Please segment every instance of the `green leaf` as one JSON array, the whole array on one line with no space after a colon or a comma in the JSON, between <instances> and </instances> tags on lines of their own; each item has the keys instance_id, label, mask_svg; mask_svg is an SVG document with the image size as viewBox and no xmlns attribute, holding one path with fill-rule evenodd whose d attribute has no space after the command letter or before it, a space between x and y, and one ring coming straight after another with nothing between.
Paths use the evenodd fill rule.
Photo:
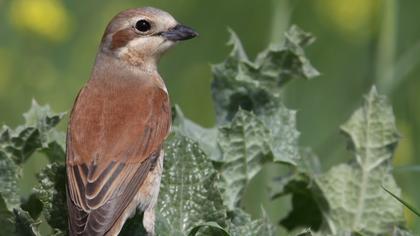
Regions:
<instances>
[{"instance_id":1,"label":"green leaf","mask_svg":"<svg viewBox=\"0 0 420 236\"><path fill-rule=\"evenodd\" d=\"M26 161L28 157L32 155L35 151L40 150L47 154L48 157L52 160L64 160L64 152L65 134L54 129L53 129L63 117L65 113L53 113L48 105L44 106L40 106L34 99L30 110L23 115L25 119L25 124L20 126L13 130L6 126L4 126L0 132L0 149L12 158L19 165Z\"/></svg>"},{"instance_id":2,"label":"green leaf","mask_svg":"<svg viewBox=\"0 0 420 236\"><path fill-rule=\"evenodd\" d=\"M0 226L1 224L0 236L7 236L14 235L15 228L14 225L14 216L12 210L9 209L5 200L2 195L3 193L2 191L0 194Z\"/></svg>"},{"instance_id":3,"label":"green leaf","mask_svg":"<svg viewBox=\"0 0 420 236\"><path fill-rule=\"evenodd\" d=\"M49 105L41 106L34 100L32 100L32 105L30 109L30 110L23 114L23 116L25 120L25 125L28 126L36 127L42 132L40 133L44 133L50 130L58 124L66 113L54 113L51 109Z\"/></svg>"},{"instance_id":4,"label":"green leaf","mask_svg":"<svg viewBox=\"0 0 420 236\"><path fill-rule=\"evenodd\" d=\"M36 127L39 131L40 135L42 152L44 152L51 161L55 161L59 160L63 161L65 156L65 133L53 129L62 119L66 113L64 112L60 113L56 113L52 111L49 105L41 106L34 100L32 102L32 106L29 111L23 114L26 122L26 126Z\"/></svg>"},{"instance_id":5,"label":"green leaf","mask_svg":"<svg viewBox=\"0 0 420 236\"><path fill-rule=\"evenodd\" d=\"M8 236L12 235L21 236L39 236L38 228L39 222L35 222L28 212L25 211L18 207L9 210L10 207L8 207L6 202L1 193L0 195L0 224L1 228L0 232L0 236Z\"/></svg>"},{"instance_id":6,"label":"green leaf","mask_svg":"<svg viewBox=\"0 0 420 236\"><path fill-rule=\"evenodd\" d=\"M413 236L414 234L407 230L400 227L394 227L394 229L391 235L394 236Z\"/></svg>"},{"instance_id":7,"label":"green leaf","mask_svg":"<svg viewBox=\"0 0 420 236\"><path fill-rule=\"evenodd\" d=\"M270 143L270 147L273 154L274 161L286 163L290 164L295 165L299 162L300 158L298 140L300 134L296 128L296 111L288 109L283 105L279 103L279 106L274 108L269 108L259 114L258 118L259 117L270 132L271 139Z\"/></svg>"},{"instance_id":8,"label":"green leaf","mask_svg":"<svg viewBox=\"0 0 420 236\"><path fill-rule=\"evenodd\" d=\"M220 233L217 235L224 236L230 236L230 234L222 227L216 222L205 222L207 223L202 223L198 225L193 228L192 229L188 235L189 236L194 236L198 233L201 228L205 227L209 227L217 230Z\"/></svg>"},{"instance_id":9,"label":"green leaf","mask_svg":"<svg viewBox=\"0 0 420 236\"><path fill-rule=\"evenodd\" d=\"M289 194L291 195L292 203L292 209L285 218L281 219L280 224L290 231L302 228L310 228L317 231L321 226L322 222L322 213L320 209L320 200L317 195L319 191L317 189L314 180L321 171L320 163L318 158L310 148L300 148L300 157L298 164L292 169L292 173L286 176L276 178L270 185L271 195L273 199Z\"/></svg>"},{"instance_id":10,"label":"green leaf","mask_svg":"<svg viewBox=\"0 0 420 236\"><path fill-rule=\"evenodd\" d=\"M4 152L0 149L0 192L10 211L14 207L18 206L20 200L18 194L19 190L18 185L18 180L21 175L21 168L15 164L15 162Z\"/></svg>"},{"instance_id":11,"label":"green leaf","mask_svg":"<svg viewBox=\"0 0 420 236\"><path fill-rule=\"evenodd\" d=\"M229 210L235 209L239 204L245 188L253 177L261 171L263 164L270 160L270 148L271 142L269 130L264 125L253 113L242 110L239 110L232 122L219 128L219 133L218 142L223 153L222 160L219 167L222 178L219 185L223 191L223 197L225 204Z\"/></svg>"},{"instance_id":12,"label":"green leaf","mask_svg":"<svg viewBox=\"0 0 420 236\"><path fill-rule=\"evenodd\" d=\"M230 40L228 44L232 46L233 50L225 61L212 67L214 79L212 83L212 92L215 105L218 123L223 123L232 119L239 108L247 110L251 110L258 114L266 108L277 107L279 103L279 97L280 89L285 83L294 78L304 78L309 79L319 75L306 58L302 47L309 45L313 41L313 37L309 34L304 32L294 25L286 34L285 40L278 45L274 45L259 54L255 62L251 62L248 58L237 35L232 31Z\"/></svg>"},{"instance_id":13,"label":"green leaf","mask_svg":"<svg viewBox=\"0 0 420 236\"><path fill-rule=\"evenodd\" d=\"M39 173L37 177L40 183L33 189L35 194L43 204L43 214L45 218L49 224L52 228L64 232L66 232L68 226L67 217L66 192L65 183L66 185L66 169L64 164L55 162L56 163L49 164Z\"/></svg>"},{"instance_id":14,"label":"green leaf","mask_svg":"<svg viewBox=\"0 0 420 236\"><path fill-rule=\"evenodd\" d=\"M360 167L364 169L372 169L391 159L394 150L399 140L400 136L396 128L395 119L393 113L392 108L388 103L385 97L378 94L374 86L365 98L365 102L364 106L356 111L349 120L341 128L345 135L351 140L350 144L356 158L356 160Z\"/></svg>"},{"instance_id":15,"label":"green leaf","mask_svg":"<svg viewBox=\"0 0 420 236\"><path fill-rule=\"evenodd\" d=\"M366 97L364 105L356 111L342 127L345 134L349 137L350 147L354 154L354 162L349 164L342 164L334 167L316 180L324 198L328 204L328 208L323 208L328 227L332 234L342 231L358 232L364 235L377 235L389 232L389 226L398 225L403 221L402 206L389 195L383 194L382 185L399 196L400 192L391 173L390 161L399 139L392 110L385 97L379 95L374 87Z\"/></svg>"},{"instance_id":16,"label":"green leaf","mask_svg":"<svg viewBox=\"0 0 420 236\"><path fill-rule=\"evenodd\" d=\"M272 181L269 185L271 198L273 199L289 194L299 193L301 190L305 191L309 188L313 188L313 183L316 176L321 173L321 165L319 159L315 154L310 148L299 148L299 155L300 157L295 167L293 165L292 171L289 175L278 177ZM296 184L303 187L303 189L296 188L295 185Z\"/></svg>"},{"instance_id":17,"label":"green leaf","mask_svg":"<svg viewBox=\"0 0 420 236\"><path fill-rule=\"evenodd\" d=\"M29 197L22 202L21 207L22 209L28 212L33 219L38 219L38 218L41 213L43 209L43 205L42 203L36 194L32 193Z\"/></svg>"},{"instance_id":18,"label":"green leaf","mask_svg":"<svg viewBox=\"0 0 420 236\"><path fill-rule=\"evenodd\" d=\"M158 211L164 221L157 224L157 235L163 235L170 229L172 235L186 235L198 224L209 222L216 222L222 226L226 217L226 212L223 206L223 202L219 191L215 185L216 180L218 176L206 154L200 149L198 143L176 132L170 136L165 145L165 160L158 203Z\"/></svg>"},{"instance_id":19,"label":"green leaf","mask_svg":"<svg viewBox=\"0 0 420 236\"><path fill-rule=\"evenodd\" d=\"M233 216L232 220L228 224L228 230L231 236L274 236L276 235L275 228L270 222L267 216L263 210L263 218L256 220L252 220L250 216L245 212L238 208L233 211Z\"/></svg>"},{"instance_id":20,"label":"green leaf","mask_svg":"<svg viewBox=\"0 0 420 236\"><path fill-rule=\"evenodd\" d=\"M271 46L258 55L255 63L260 72L263 76L259 78L266 82L267 89L271 85L281 86L290 80L290 79L299 78L311 79L319 75L319 72L314 68L306 57L303 48L310 45L315 41L315 37L294 25L285 33L284 41L279 44ZM274 93L278 92L275 90L270 90Z\"/></svg>"},{"instance_id":21,"label":"green leaf","mask_svg":"<svg viewBox=\"0 0 420 236\"><path fill-rule=\"evenodd\" d=\"M284 193L288 192L292 193L292 209L286 217L280 221L280 224L290 231L298 228L302 228L309 227L313 230L318 230L322 223L322 213L314 195L314 192L311 185L305 180L302 181L294 180L288 183L285 187Z\"/></svg>"},{"instance_id":22,"label":"green leaf","mask_svg":"<svg viewBox=\"0 0 420 236\"><path fill-rule=\"evenodd\" d=\"M0 134L0 149L7 153L15 162L17 165L21 165L29 157L39 148L42 146L39 131L35 127L19 126L14 131L4 125Z\"/></svg>"},{"instance_id":23,"label":"green leaf","mask_svg":"<svg viewBox=\"0 0 420 236\"><path fill-rule=\"evenodd\" d=\"M296 236L312 236L313 235L310 229L307 229L297 234Z\"/></svg>"},{"instance_id":24,"label":"green leaf","mask_svg":"<svg viewBox=\"0 0 420 236\"><path fill-rule=\"evenodd\" d=\"M21 236L40 236L40 234L38 231L38 226L41 222L35 222L29 214L29 213L25 211L20 208L16 208L12 210L15 218L15 234L12 235Z\"/></svg>"},{"instance_id":25,"label":"green leaf","mask_svg":"<svg viewBox=\"0 0 420 236\"><path fill-rule=\"evenodd\" d=\"M297 162L296 170L298 173L303 174L313 179L314 177L322 172L321 164L319 159L318 157L311 148L305 147L299 149L299 154L301 158L300 158L298 164Z\"/></svg>"}]
</instances>

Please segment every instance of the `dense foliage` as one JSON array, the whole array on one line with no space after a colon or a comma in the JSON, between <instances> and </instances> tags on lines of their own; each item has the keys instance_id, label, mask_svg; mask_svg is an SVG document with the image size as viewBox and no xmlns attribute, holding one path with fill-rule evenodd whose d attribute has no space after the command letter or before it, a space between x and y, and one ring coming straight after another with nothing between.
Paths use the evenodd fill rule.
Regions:
<instances>
[{"instance_id":1,"label":"dense foliage","mask_svg":"<svg viewBox=\"0 0 420 236\"><path fill-rule=\"evenodd\" d=\"M325 172L321 170L317 156L307 147L299 146L299 133L296 127L296 111L289 109L282 104L282 89L290 80L299 78L312 79L319 74L306 57L303 49L314 41L314 37L293 25L286 33L283 41L266 49L253 60L248 58L237 36L232 31L229 44L234 48L224 62L213 66L212 92L217 113L217 126L210 129L203 128L186 118L176 105L173 110L173 130L165 145L165 162L157 213L157 235L226 235L237 236L278 235L276 227L262 209L263 218L253 219L241 206L245 189L266 163L275 163L289 168L289 174L276 178L270 185L273 199L288 195L292 196L292 209L279 223L293 235L411 235L404 227L403 206L384 190L384 187L398 198L400 191L392 175L391 159L400 136L396 128L393 112L385 97L380 95L374 86L366 96L363 103L341 127L343 134L348 137L349 149L353 154L353 160L335 166ZM64 134L54 128L65 115L53 113L48 106L41 106L34 101L31 108L24 116L26 123L14 129L4 126L0 132L0 223L2 227L0 235L40 235L38 226L44 220L53 230L53 235L65 235L67 226L66 213ZM43 152L51 161L38 176L39 183L33 188L33 193L26 199L20 197L17 183L22 175L22 164L36 152ZM143 235L140 213L126 223L121 235Z\"/></svg>"}]
</instances>

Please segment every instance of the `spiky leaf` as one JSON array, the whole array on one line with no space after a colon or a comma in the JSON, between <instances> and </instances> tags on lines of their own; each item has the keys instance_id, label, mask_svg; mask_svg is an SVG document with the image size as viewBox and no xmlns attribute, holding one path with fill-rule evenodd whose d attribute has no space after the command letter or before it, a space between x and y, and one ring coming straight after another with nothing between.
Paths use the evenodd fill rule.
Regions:
<instances>
[{"instance_id":1,"label":"spiky leaf","mask_svg":"<svg viewBox=\"0 0 420 236\"><path fill-rule=\"evenodd\" d=\"M158 202L158 211L164 220L158 224L157 235L163 235L169 228L172 235L187 235L193 227L198 224L213 221L223 225L226 215L220 193L214 184L218 176L206 154L200 149L198 144L190 139L182 135L175 132L167 141L165 147L165 160L160 192Z\"/></svg>"},{"instance_id":2,"label":"spiky leaf","mask_svg":"<svg viewBox=\"0 0 420 236\"><path fill-rule=\"evenodd\" d=\"M233 212L233 217L231 221L228 225L228 230L231 236L275 236L276 234L275 228L269 221L267 216L263 210L263 217L260 219L252 220L249 214L238 208Z\"/></svg>"},{"instance_id":3,"label":"spiky leaf","mask_svg":"<svg viewBox=\"0 0 420 236\"><path fill-rule=\"evenodd\" d=\"M40 236L40 234L38 231L38 226L40 222L35 222L32 218L29 213L25 211L20 208L14 208L13 211L14 216L15 232L16 233L12 235L21 236Z\"/></svg>"},{"instance_id":4,"label":"spiky leaf","mask_svg":"<svg viewBox=\"0 0 420 236\"><path fill-rule=\"evenodd\" d=\"M8 236L12 235L21 236L39 236L38 228L39 222L35 222L28 212L24 211L20 207L16 207L11 210L8 209L11 207L8 207L6 201L0 193L0 225L1 227L0 232L0 236Z\"/></svg>"},{"instance_id":5,"label":"spiky leaf","mask_svg":"<svg viewBox=\"0 0 420 236\"><path fill-rule=\"evenodd\" d=\"M18 180L21 175L21 168L15 164L15 162L4 152L0 150L0 191L6 203L10 210L18 205L20 200L18 194L19 189L18 188Z\"/></svg>"},{"instance_id":6,"label":"spiky leaf","mask_svg":"<svg viewBox=\"0 0 420 236\"><path fill-rule=\"evenodd\" d=\"M64 164L59 163L55 162L46 166L38 175L39 184L35 187L34 191L37 197L39 198L43 205L43 213L45 218L49 224L52 228L64 232L66 232L68 226L67 217L66 192L65 186L66 182L66 170Z\"/></svg>"},{"instance_id":7,"label":"spiky leaf","mask_svg":"<svg viewBox=\"0 0 420 236\"><path fill-rule=\"evenodd\" d=\"M300 159L298 139L300 134L296 127L296 111L288 109L283 105L279 103L279 106L274 108L269 108L259 114L259 117L270 132L270 148L273 154L274 161L286 163L296 165Z\"/></svg>"},{"instance_id":8,"label":"spiky leaf","mask_svg":"<svg viewBox=\"0 0 420 236\"><path fill-rule=\"evenodd\" d=\"M292 78L312 78L320 74L311 65L304 55L303 47L308 45L313 41L313 37L309 34L304 32L294 25L286 34L285 40L278 45L274 45L259 54L254 62L250 61L247 56L237 35L232 31L230 40L228 44L232 46L233 50L225 61L212 67L214 79L212 83L212 93L215 104L218 123L223 123L232 119L239 108L253 111L258 114L267 108L279 106L279 97L280 87Z\"/></svg>"},{"instance_id":9,"label":"spiky leaf","mask_svg":"<svg viewBox=\"0 0 420 236\"><path fill-rule=\"evenodd\" d=\"M12 211L10 210L9 209L5 200L2 195L1 193L0 195L0 224L2 227L0 231L0 236L6 236L13 235L15 230L14 223L14 216Z\"/></svg>"},{"instance_id":10,"label":"spiky leaf","mask_svg":"<svg viewBox=\"0 0 420 236\"><path fill-rule=\"evenodd\" d=\"M377 235L389 232L389 226L397 225L403 221L402 206L389 195L382 190L383 185L399 197L400 192L391 173L390 161L399 138L392 110L385 97L378 94L374 87L365 98L364 105L353 114L349 120L341 127L345 134L349 137L350 147L354 154L354 162L350 164L343 164L336 166L318 178L317 182L328 205L328 209L323 208L330 231L334 234L340 231L358 232L364 235Z\"/></svg>"},{"instance_id":11,"label":"spiky leaf","mask_svg":"<svg viewBox=\"0 0 420 236\"><path fill-rule=\"evenodd\" d=\"M64 133L53 129L63 117L65 113L56 113L52 112L49 106L40 106L34 99L30 110L23 115L25 119L25 124L17 127L16 129L12 129L6 126L4 126L0 132L0 149L11 157L19 165L26 161L28 157L32 155L35 151L40 150L46 153L49 158L55 161L58 160L64 161L64 147L65 137Z\"/></svg>"},{"instance_id":12,"label":"spiky leaf","mask_svg":"<svg viewBox=\"0 0 420 236\"><path fill-rule=\"evenodd\" d=\"M251 179L261 170L264 163L270 160L270 148L271 142L269 130L264 125L253 113L242 110L239 110L231 123L223 126L219 130L219 134L218 141L222 151L222 161L219 168L222 178L219 186L222 188L224 201L228 209L232 210L239 205L241 199L245 188Z\"/></svg>"}]
</instances>

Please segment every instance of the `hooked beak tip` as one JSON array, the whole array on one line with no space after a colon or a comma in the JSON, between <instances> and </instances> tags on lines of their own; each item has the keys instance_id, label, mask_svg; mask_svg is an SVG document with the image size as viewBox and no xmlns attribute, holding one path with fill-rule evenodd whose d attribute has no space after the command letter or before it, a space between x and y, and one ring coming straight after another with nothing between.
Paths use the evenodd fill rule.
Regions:
<instances>
[{"instance_id":1,"label":"hooked beak tip","mask_svg":"<svg viewBox=\"0 0 420 236\"><path fill-rule=\"evenodd\" d=\"M184 25L179 24L165 32L162 33L162 36L171 41L181 41L191 39L196 37L199 35L196 31L189 27Z\"/></svg>"}]
</instances>

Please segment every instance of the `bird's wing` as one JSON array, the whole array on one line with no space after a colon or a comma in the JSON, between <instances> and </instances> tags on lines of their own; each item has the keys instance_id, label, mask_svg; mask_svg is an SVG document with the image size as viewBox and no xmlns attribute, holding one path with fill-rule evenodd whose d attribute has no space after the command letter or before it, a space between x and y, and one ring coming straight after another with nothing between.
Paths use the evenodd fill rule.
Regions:
<instances>
[{"instance_id":1,"label":"bird's wing","mask_svg":"<svg viewBox=\"0 0 420 236\"><path fill-rule=\"evenodd\" d=\"M108 231L118 219L135 196L158 156L163 142L169 132L171 116L168 96L162 89L147 83L142 83L138 80L132 80L113 82L96 79L90 81L79 94L72 112L69 125L67 141L67 162L69 222L72 235L77 235L81 233L89 235L102 235Z\"/></svg>"}]
</instances>

